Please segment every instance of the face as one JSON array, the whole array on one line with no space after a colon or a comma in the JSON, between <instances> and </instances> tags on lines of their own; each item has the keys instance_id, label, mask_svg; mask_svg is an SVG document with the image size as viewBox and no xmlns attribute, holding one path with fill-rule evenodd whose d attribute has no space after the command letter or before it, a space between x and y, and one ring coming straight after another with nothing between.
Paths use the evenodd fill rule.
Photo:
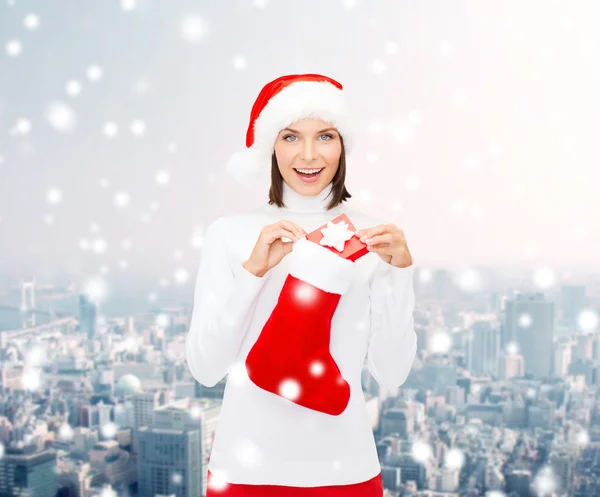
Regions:
<instances>
[{"instance_id":1,"label":"face","mask_svg":"<svg viewBox=\"0 0 600 497\"><path fill-rule=\"evenodd\" d=\"M326 186L330 184L338 168L342 150L340 134L331 124L324 121L311 119L303 119L280 131L275 142L274 149L276 156L279 170L285 182L296 192L306 196L314 196L319 194ZM315 176L303 175L296 170L320 170Z\"/></svg>"}]
</instances>

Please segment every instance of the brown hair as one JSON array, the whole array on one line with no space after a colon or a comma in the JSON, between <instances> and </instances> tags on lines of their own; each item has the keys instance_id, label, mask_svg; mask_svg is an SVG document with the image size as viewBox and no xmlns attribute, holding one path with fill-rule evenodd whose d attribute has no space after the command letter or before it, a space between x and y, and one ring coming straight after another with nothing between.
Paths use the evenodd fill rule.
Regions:
<instances>
[{"instance_id":1,"label":"brown hair","mask_svg":"<svg viewBox=\"0 0 600 497\"><path fill-rule=\"evenodd\" d=\"M340 134L341 144L341 152L339 166L332 180L332 190L330 195L331 199L327 206L327 210L330 210L353 196L345 188L346 164L346 159L343 139ZM271 160L271 185L269 191L269 204L275 204L279 207L285 207L283 200L283 178L279 170L275 152L273 152Z\"/></svg>"}]
</instances>

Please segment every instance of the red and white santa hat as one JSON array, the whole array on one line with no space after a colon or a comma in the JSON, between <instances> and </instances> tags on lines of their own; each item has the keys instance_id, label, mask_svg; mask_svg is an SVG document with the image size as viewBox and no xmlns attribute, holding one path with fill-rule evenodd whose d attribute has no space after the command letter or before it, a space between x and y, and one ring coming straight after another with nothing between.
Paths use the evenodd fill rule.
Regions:
<instances>
[{"instance_id":1,"label":"red and white santa hat","mask_svg":"<svg viewBox=\"0 0 600 497\"><path fill-rule=\"evenodd\" d=\"M271 158L277 136L281 130L304 118L312 118L331 123L343 137L345 152L350 152L353 145L351 113L341 84L331 78L317 74L283 75L264 86L253 105L246 137L246 149L232 155L227 162L227 172L241 184L250 185L266 179L270 180Z\"/></svg>"}]
</instances>

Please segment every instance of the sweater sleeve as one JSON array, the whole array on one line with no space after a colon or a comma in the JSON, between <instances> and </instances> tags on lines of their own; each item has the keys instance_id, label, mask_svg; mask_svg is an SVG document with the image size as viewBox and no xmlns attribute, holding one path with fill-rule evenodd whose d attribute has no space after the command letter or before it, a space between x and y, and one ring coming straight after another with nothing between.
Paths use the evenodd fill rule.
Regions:
<instances>
[{"instance_id":1,"label":"sweater sleeve","mask_svg":"<svg viewBox=\"0 0 600 497\"><path fill-rule=\"evenodd\" d=\"M186 342L186 358L191 374L198 382L207 387L213 387L225 376L236 359L256 304L258 295L268 276L269 272L262 277L256 276L245 269L242 265L244 261L235 262L232 266L228 261L226 247L222 235L220 218L209 225L205 234L195 286L193 310Z\"/></svg>"},{"instance_id":2,"label":"sweater sleeve","mask_svg":"<svg viewBox=\"0 0 600 497\"><path fill-rule=\"evenodd\" d=\"M378 383L388 389L394 390L404 383L411 369L417 348L417 338L415 333L413 312L415 301L413 283L414 265L404 268L399 268L380 260L371 279L370 288L370 332L367 358L369 371Z\"/></svg>"}]
</instances>

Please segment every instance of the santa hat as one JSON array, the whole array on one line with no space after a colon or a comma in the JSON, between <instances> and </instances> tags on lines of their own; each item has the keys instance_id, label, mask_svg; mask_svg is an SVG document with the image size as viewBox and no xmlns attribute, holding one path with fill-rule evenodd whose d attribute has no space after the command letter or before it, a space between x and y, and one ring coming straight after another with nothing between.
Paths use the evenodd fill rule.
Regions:
<instances>
[{"instance_id":1,"label":"santa hat","mask_svg":"<svg viewBox=\"0 0 600 497\"><path fill-rule=\"evenodd\" d=\"M227 172L240 183L247 185L256 185L258 181L270 180L271 158L278 133L293 123L305 118L311 118L331 123L343 137L345 150L349 152L353 146L351 114L341 84L331 78L317 74L283 75L264 86L252 108L246 139L246 149L233 154L227 162Z\"/></svg>"}]
</instances>

